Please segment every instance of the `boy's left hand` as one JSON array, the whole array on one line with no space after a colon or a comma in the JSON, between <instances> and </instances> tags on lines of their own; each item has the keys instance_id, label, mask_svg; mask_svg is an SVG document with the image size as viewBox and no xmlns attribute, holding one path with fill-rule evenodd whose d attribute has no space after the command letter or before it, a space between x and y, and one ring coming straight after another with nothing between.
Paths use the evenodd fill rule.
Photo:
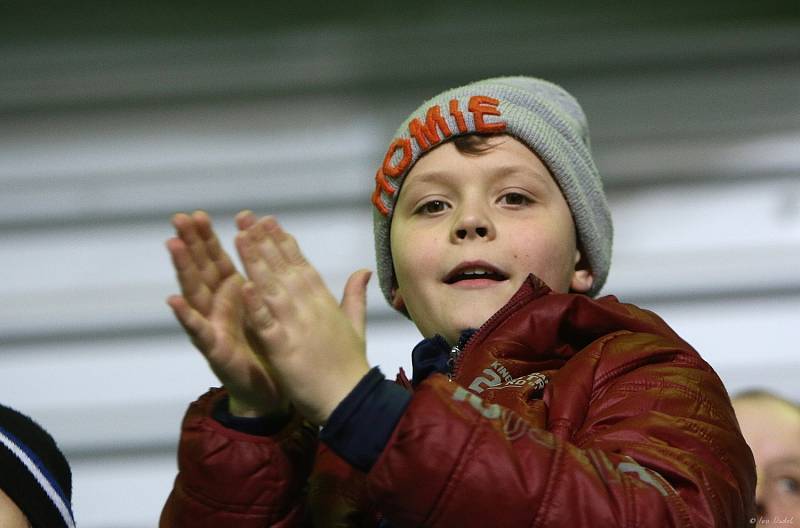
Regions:
<instances>
[{"instance_id":1,"label":"boy's left hand","mask_svg":"<svg viewBox=\"0 0 800 528\"><path fill-rule=\"evenodd\" d=\"M351 275L345 287L341 306L337 302L314 267L304 258L294 238L284 231L273 217L266 217L237 235L236 246L249 279L242 289L251 327L262 342L265 356L278 378L280 385L300 413L313 424L324 424L334 409L369 370L364 337L366 302L366 286L372 272L360 269Z\"/></svg>"}]
</instances>

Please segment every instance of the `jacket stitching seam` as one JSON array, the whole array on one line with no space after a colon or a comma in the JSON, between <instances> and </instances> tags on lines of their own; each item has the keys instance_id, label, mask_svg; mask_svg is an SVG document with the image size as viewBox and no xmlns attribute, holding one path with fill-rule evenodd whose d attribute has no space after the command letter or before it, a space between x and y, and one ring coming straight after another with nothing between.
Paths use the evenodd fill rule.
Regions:
<instances>
[{"instance_id":1,"label":"jacket stitching seam","mask_svg":"<svg viewBox=\"0 0 800 528\"><path fill-rule=\"evenodd\" d=\"M598 342L600 348L598 356L598 363L605 350L606 346L612 341L622 337L636 334L649 335L661 339L665 338L661 335L643 332L635 332L628 330L620 330L607 335ZM605 383L611 378L617 377L620 371L630 370L632 365L636 365L636 361L629 361L604 374L602 377L596 380L596 387ZM688 358L692 358L683 347L682 348L676 343L674 348L651 354L647 358L660 358L664 356L688 356ZM697 369L708 373L709 368L702 368L704 364L694 361L685 368ZM650 361L642 365L652 364Z\"/></svg>"},{"instance_id":2,"label":"jacket stitching seam","mask_svg":"<svg viewBox=\"0 0 800 528\"><path fill-rule=\"evenodd\" d=\"M272 514L273 515L281 513L281 509L263 505L255 505L251 503L228 503L216 500L197 489L184 485L183 492L189 499L210 508L221 510L228 514L233 514L245 517L253 517ZM241 508L245 508L245 511L236 511ZM232 507L237 509L229 509Z\"/></svg>"},{"instance_id":3,"label":"jacket stitching seam","mask_svg":"<svg viewBox=\"0 0 800 528\"><path fill-rule=\"evenodd\" d=\"M538 510L531 525L532 528L537 528L542 526L545 521L546 517L550 510L549 505L552 503L551 498L555 491L555 481L557 477L561 472L561 466L566 455L564 445L556 438L556 448L554 451L553 462L551 467L543 496Z\"/></svg>"},{"instance_id":4,"label":"jacket stitching seam","mask_svg":"<svg viewBox=\"0 0 800 528\"><path fill-rule=\"evenodd\" d=\"M673 382L661 380L657 381L651 380L633 380L623 382L615 389L626 392L638 392L634 389L646 388L667 388L675 390L690 398L698 404L704 411L708 412L711 417L719 419L725 418L717 412L715 407L705 395L700 390L693 390L684 385Z\"/></svg>"}]
</instances>

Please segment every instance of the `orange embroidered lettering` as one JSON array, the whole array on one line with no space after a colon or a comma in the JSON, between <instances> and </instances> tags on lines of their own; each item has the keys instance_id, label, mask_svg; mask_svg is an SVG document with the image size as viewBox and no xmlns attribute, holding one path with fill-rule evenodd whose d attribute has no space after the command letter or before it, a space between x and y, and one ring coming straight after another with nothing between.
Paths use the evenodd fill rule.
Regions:
<instances>
[{"instance_id":1,"label":"orange embroidered lettering","mask_svg":"<svg viewBox=\"0 0 800 528\"><path fill-rule=\"evenodd\" d=\"M390 177L398 177L409 165L412 158L412 152L410 139L405 138L397 138L391 144L387 152L382 165L382 170L384 174ZM395 152L399 149L403 149L403 157L396 165L392 165L392 159Z\"/></svg>"},{"instance_id":2,"label":"orange embroidered lettering","mask_svg":"<svg viewBox=\"0 0 800 528\"><path fill-rule=\"evenodd\" d=\"M394 194L395 190L386 180L385 176L382 170L383 169L379 169L376 174L375 179L377 186L390 195Z\"/></svg>"},{"instance_id":3,"label":"orange embroidered lettering","mask_svg":"<svg viewBox=\"0 0 800 528\"><path fill-rule=\"evenodd\" d=\"M458 100L454 99L449 101L449 109L450 113L455 119L460 133L467 133L467 127L463 115L460 110L458 104Z\"/></svg>"},{"instance_id":4,"label":"orange embroidered lettering","mask_svg":"<svg viewBox=\"0 0 800 528\"><path fill-rule=\"evenodd\" d=\"M425 151L431 148L431 146L438 143L442 140L437 131L437 127L443 134L445 138L450 137L452 133L447 123L442 116L440 108L437 104L429 108L427 112L424 126L419 118L413 119L409 125L409 132L416 140L421 150Z\"/></svg>"},{"instance_id":5,"label":"orange embroidered lettering","mask_svg":"<svg viewBox=\"0 0 800 528\"><path fill-rule=\"evenodd\" d=\"M474 96L469 99L468 107L469 111L473 114L475 126L477 132L494 133L498 133L506 129L506 122L500 122L486 123L484 119L484 115L491 115L498 116L502 114L497 107L499 100L485 96Z\"/></svg>"},{"instance_id":6,"label":"orange embroidered lettering","mask_svg":"<svg viewBox=\"0 0 800 528\"><path fill-rule=\"evenodd\" d=\"M394 194L395 190L386 180L382 169L379 169L376 174L375 178L376 184L375 190L372 196L372 202L381 213L385 216L389 213L388 209L382 201L382 191L384 191L390 196Z\"/></svg>"},{"instance_id":7,"label":"orange embroidered lettering","mask_svg":"<svg viewBox=\"0 0 800 528\"><path fill-rule=\"evenodd\" d=\"M376 186L371 198L372 203L383 216L387 216L389 211L383 202L381 198L381 186L379 182Z\"/></svg>"}]
</instances>

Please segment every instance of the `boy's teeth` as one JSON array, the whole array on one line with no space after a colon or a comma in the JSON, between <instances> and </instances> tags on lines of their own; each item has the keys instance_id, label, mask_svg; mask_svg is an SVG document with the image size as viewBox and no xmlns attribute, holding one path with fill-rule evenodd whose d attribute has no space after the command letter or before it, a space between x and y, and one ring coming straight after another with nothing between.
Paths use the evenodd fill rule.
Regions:
<instances>
[{"instance_id":1,"label":"boy's teeth","mask_svg":"<svg viewBox=\"0 0 800 528\"><path fill-rule=\"evenodd\" d=\"M445 281L451 284L462 280L477 279L489 279L499 281L505 280L506 278L502 273L489 269L475 267L477 268L466 268L460 271L455 275Z\"/></svg>"}]
</instances>

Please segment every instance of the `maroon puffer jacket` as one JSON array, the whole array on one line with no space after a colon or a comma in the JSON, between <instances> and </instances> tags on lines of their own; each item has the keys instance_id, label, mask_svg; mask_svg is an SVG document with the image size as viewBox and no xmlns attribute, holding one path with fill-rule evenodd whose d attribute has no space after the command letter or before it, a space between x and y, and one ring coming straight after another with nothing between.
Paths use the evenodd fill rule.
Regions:
<instances>
[{"instance_id":1,"label":"maroon puffer jacket","mask_svg":"<svg viewBox=\"0 0 800 528\"><path fill-rule=\"evenodd\" d=\"M353 469L323 445L317 445L315 430L297 419L275 437L254 437L224 428L209 416L214 403L224 392L213 391L191 405L184 422L179 454L180 471L161 517L161 527L376 526L381 518L393 527L560 527L597 526L654 527L746 527L754 517L755 472L752 454L742 438L725 388L710 367L656 315L608 296L597 300L581 295L552 293L532 276L514 297L472 337L454 370L453 381L437 373L420 384L380 458L367 475Z\"/></svg>"}]
</instances>

